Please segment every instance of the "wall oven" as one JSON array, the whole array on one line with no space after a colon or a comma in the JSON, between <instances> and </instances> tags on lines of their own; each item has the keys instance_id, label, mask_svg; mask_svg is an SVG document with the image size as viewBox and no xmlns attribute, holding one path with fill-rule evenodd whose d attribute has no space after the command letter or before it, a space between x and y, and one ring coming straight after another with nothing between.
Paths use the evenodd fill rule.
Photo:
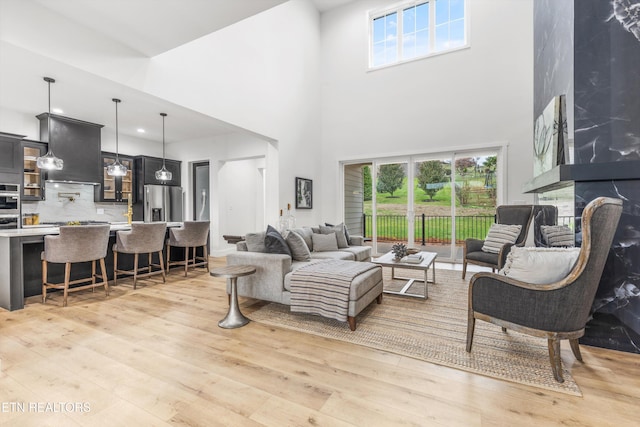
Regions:
<instances>
[{"instance_id":1,"label":"wall oven","mask_svg":"<svg viewBox=\"0 0 640 427\"><path fill-rule=\"evenodd\" d=\"M20 201L20 186L17 184L0 184L0 229L11 229L20 227L20 210L21 206Z\"/></svg>"}]
</instances>

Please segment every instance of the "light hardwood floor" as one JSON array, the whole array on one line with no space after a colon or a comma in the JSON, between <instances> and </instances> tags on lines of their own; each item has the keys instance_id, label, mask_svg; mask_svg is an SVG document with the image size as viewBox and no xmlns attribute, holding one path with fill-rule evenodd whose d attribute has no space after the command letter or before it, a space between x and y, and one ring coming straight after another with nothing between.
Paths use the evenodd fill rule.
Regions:
<instances>
[{"instance_id":1,"label":"light hardwood floor","mask_svg":"<svg viewBox=\"0 0 640 427\"><path fill-rule=\"evenodd\" d=\"M563 341L563 363L570 369L585 396L575 397L496 380L376 350L254 323L235 330L221 330L216 324L227 312L227 300L223 280L210 277L206 272L190 272L186 280L179 271L171 271L167 282L139 281L137 290L133 292L130 279L119 280L108 299L101 289L71 294L68 308L61 308L61 295L53 295L44 306L34 297L22 311L0 312L0 426L153 426L173 425L198 426L306 426L525 426L529 425L612 426L637 425L640 419L640 356L583 346L584 365L576 361ZM248 315L262 303L241 298L242 311ZM213 265L224 265L224 259L214 259Z\"/></svg>"}]
</instances>

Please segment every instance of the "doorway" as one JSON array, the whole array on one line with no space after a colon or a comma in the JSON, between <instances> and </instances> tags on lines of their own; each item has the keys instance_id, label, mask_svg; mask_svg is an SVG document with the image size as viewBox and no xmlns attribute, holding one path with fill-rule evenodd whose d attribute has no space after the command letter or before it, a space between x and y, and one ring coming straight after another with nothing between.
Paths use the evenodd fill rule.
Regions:
<instances>
[{"instance_id":1,"label":"doorway","mask_svg":"<svg viewBox=\"0 0 640 427\"><path fill-rule=\"evenodd\" d=\"M201 162L193 163L193 174L192 178L193 182L193 192L192 196L193 204L193 220L200 221L206 221L210 220L210 188L209 161Z\"/></svg>"}]
</instances>

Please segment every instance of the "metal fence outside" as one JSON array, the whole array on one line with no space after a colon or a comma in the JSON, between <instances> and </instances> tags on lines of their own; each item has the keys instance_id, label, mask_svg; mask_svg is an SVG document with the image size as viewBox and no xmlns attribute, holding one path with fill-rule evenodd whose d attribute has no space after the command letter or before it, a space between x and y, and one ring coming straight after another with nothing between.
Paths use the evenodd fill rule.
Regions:
<instances>
[{"instance_id":1,"label":"metal fence outside","mask_svg":"<svg viewBox=\"0 0 640 427\"><path fill-rule=\"evenodd\" d=\"M452 216L434 216L422 214L414 216L414 240L424 245L428 243L451 243ZM455 217L456 225L456 243L463 243L466 238L484 239L490 227L495 221L495 216L491 215L485 216L474 216L463 215ZM408 241L408 220L406 215L377 215L377 240L382 241ZM372 215L363 214L363 236L370 239L373 235L372 220ZM558 224L572 226L574 217L558 217Z\"/></svg>"}]
</instances>

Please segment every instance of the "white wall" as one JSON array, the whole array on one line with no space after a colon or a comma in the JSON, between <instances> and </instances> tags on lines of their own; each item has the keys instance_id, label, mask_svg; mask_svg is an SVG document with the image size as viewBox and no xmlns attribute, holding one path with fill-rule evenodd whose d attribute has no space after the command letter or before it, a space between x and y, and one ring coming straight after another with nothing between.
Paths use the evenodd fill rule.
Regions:
<instances>
[{"instance_id":1,"label":"white wall","mask_svg":"<svg viewBox=\"0 0 640 427\"><path fill-rule=\"evenodd\" d=\"M153 58L148 68L144 86L140 89L170 101L266 136L277 142L270 147L276 157L267 159L267 222L274 224L277 220L279 209L294 201L294 178L300 176L319 181L321 176L320 152L319 18L319 14L310 0L293 0ZM319 207L299 214L304 223L317 223L322 216L320 205L313 205Z\"/></svg>"},{"instance_id":2,"label":"white wall","mask_svg":"<svg viewBox=\"0 0 640 427\"><path fill-rule=\"evenodd\" d=\"M182 161L182 185L187 189L185 195L185 218L192 218L193 199L191 194L192 182L191 165L195 162L208 161L210 166L210 185L211 251L212 255L222 255L226 251L235 249L224 241L221 235L228 234L242 235L265 227L265 205L269 206L270 201L262 193L264 188L258 188L258 180L262 181L262 170L269 177L269 170L278 171L278 150L273 147L275 143L247 133L231 133L210 138L167 144L167 157ZM271 209L277 209L277 200L271 200ZM236 216L229 212L240 213ZM252 194L248 199L246 194Z\"/></svg>"},{"instance_id":3,"label":"white wall","mask_svg":"<svg viewBox=\"0 0 640 427\"><path fill-rule=\"evenodd\" d=\"M323 163L322 185L313 187L321 191L322 204L334 208L333 212L324 212L327 217L342 217L339 189L339 160L361 159L398 154L423 153L451 150L455 147L478 147L508 143L507 200L532 200L530 196L521 194L521 185L532 176L532 165L533 9L532 0L503 0L469 1L471 48L374 71L367 72L368 50L368 11L392 3L384 0L363 0L323 13L321 20L322 131Z\"/></svg>"}]
</instances>

